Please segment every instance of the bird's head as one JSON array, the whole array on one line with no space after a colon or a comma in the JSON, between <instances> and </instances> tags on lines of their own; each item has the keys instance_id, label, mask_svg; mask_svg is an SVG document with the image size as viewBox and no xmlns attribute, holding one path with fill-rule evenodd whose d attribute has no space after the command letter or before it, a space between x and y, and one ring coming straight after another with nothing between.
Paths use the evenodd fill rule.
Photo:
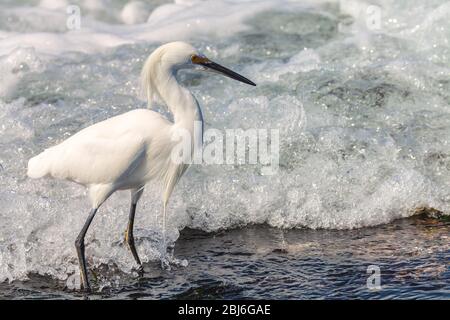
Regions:
<instances>
[{"instance_id":1,"label":"bird's head","mask_svg":"<svg viewBox=\"0 0 450 320\"><path fill-rule=\"evenodd\" d=\"M209 59L188 43L178 41L165 44L154 50L145 63L141 75L141 88L143 97L147 98L150 106L150 101L160 100L161 96L161 90L165 89L161 85L167 83L167 77L171 76L181 69L192 69L204 71L210 71L221 74L244 83L255 86L256 84L250 80L229 69L214 62Z\"/></svg>"},{"instance_id":2,"label":"bird's head","mask_svg":"<svg viewBox=\"0 0 450 320\"><path fill-rule=\"evenodd\" d=\"M155 55L161 63L175 72L181 69L185 69L194 68L195 70L215 72L226 76L238 81L255 86L256 84L250 80L235 72L210 60L191 45L185 42L178 41L165 44L155 50L150 57Z\"/></svg>"}]
</instances>

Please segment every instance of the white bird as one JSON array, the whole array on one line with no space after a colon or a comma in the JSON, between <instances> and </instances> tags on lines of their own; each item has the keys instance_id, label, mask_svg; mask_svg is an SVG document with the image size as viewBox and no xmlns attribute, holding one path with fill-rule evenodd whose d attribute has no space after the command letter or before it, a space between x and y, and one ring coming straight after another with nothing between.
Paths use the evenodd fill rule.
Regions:
<instances>
[{"instance_id":1,"label":"white bird","mask_svg":"<svg viewBox=\"0 0 450 320\"><path fill-rule=\"evenodd\" d=\"M117 190L131 190L131 205L128 224L125 234L125 239L141 272L142 266L134 244L133 228L136 206L145 184L151 180L162 181L163 224L165 230L166 209L169 198L176 184L189 165L187 161L173 161L172 153L179 142L173 138L179 130L190 134L190 156L202 146L202 133L198 135L194 134L194 123L199 122L203 131L203 121L201 109L197 101L188 89L180 85L176 78L178 70L188 68L214 71L250 85L255 85L252 81L208 59L189 44L182 42L173 42L158 47L147 59L141 73L142 87L145 91L149 105L156 99L162 100L173 115L173 123L158 113L147 109L137 109L108 119L85 128L61 143L30 159L28 163L28 176L32 178L50 177L69 180L88 187L92 209L75 242L80 268L81 284L85 291L90 291L84 251L84 237L99 207Z\"/></svg>"}]
</instances>

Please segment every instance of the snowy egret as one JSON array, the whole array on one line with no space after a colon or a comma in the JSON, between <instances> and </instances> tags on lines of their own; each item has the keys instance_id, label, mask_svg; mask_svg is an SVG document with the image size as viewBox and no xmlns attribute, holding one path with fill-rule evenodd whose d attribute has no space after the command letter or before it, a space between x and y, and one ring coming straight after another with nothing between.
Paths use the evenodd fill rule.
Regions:
<instances>
[{"instance_id":1,"label":"snowy egret","mask_svg":"<svg viewBox=\"0 0 450 320\"><path fill-rule=\"evenodd\" d=\"M142 272L142 265L134 245L133 228L136 206L142 194L145 184L151 180L158 180L162 182L163 231L165 229L166 209L169 198L175 186L190 163L175 163L170 156L177 142L171 137L177 129L187 130L192 136L192 153L202 145L202 134L198 136L194 135L194 124L197 120L203 125L202 113L199 104L189 90L178 83L176 76L178 70L188 68L214 71L247 84L255 85L252 81L208 59L189 44L182 42L172 42L157 48L147 59L141 73L142 82L149 104L158 98L163 101L173 116L174 122L170 121L158 113L147 109L137 109L95 124L80 131L68 139L30 159L28 165L28 176L32 178L50 177L69 180L87 187L92 207L87 219L75 242L80 268L81 284L84 290L90 290L84 251L84 241L85 235L98 209L107 198L117 190L131 190L131 205L125 239L137 264Z\"/></svg>"}]
</instances>

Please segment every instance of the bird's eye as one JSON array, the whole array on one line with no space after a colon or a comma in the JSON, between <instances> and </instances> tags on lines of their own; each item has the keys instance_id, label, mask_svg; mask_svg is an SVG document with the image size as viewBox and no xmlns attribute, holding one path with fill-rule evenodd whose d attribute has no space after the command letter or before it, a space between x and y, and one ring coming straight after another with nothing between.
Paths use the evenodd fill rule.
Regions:
<instances>
[{"instance_id":1,"label":"bird's eye","mask_svg":"<svg viewBox=\"0 0 450 320\"><path fill-rule=\"evenodd\" d=\"M191 57L191 61L193 64L197 64L201 65L209 62L209 59L205 57L194 54Z\"/></svg>"}]
</instances>

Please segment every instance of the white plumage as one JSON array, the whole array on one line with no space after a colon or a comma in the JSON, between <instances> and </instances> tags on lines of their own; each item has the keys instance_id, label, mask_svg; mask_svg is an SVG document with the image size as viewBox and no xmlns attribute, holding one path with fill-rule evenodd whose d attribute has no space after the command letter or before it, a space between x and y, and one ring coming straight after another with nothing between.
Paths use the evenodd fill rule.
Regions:
<instances>
[{"instance_id":1,"label":"white plumage","mask_svg":"<svg viewBox=\"0 0 450 320\"><path fill-rule=\"evenodd\" d=\"M195 97L185 88L179 84L176 78L177 70L194 67L214 70L237 80L254 85L251 81L211 61L199 53L189 44L182 42L174 42L162 46L155 50L146 61L142 71L142 87L150 105L156 99L162 100L173 114L175 122L171 122L160 114L147 109L139 109L119 115L85 128L66 140L29 160L28 167L28 176L32 178L50 177L69 180L87 186L93 210L77 239L76 244L81 270L82 283L85 289L89 289L84 252L84 236L99 206L115 191L130 189L132 193L132 203L129 222L126 234L126 240L137 263L141 263L134 247L133 230L134 216L137 202L141 196L144 185L151 180L161 180L164 189L162 195L164 219L165 223L166 206L174 187L187 168L188 163L172 162L171 152L179 141L173 140L179 131L190 133L191 153L202 146L202 133L194 135L194 123L200 123L202 129L203 121L201 110Z\"/></svg>"},{"instance_id":2,"label":"white plumage","mask_svg":"<svg viewBox=\"0 0 450 320\"><path fill-rule=\"evenodd\" d=\"M154 111L143 109L137 109L95 124L82 130L58 145L51 147L29 161L28 174L31 178L38 178L46 176L73 181L89 188L92 206L94 208L98 207L116 190L130 189L142 186L148 181L154 178L164 179L171 169L170 156L172 142L170 134L173 124Z\"/></svg>"}]
</instances>

